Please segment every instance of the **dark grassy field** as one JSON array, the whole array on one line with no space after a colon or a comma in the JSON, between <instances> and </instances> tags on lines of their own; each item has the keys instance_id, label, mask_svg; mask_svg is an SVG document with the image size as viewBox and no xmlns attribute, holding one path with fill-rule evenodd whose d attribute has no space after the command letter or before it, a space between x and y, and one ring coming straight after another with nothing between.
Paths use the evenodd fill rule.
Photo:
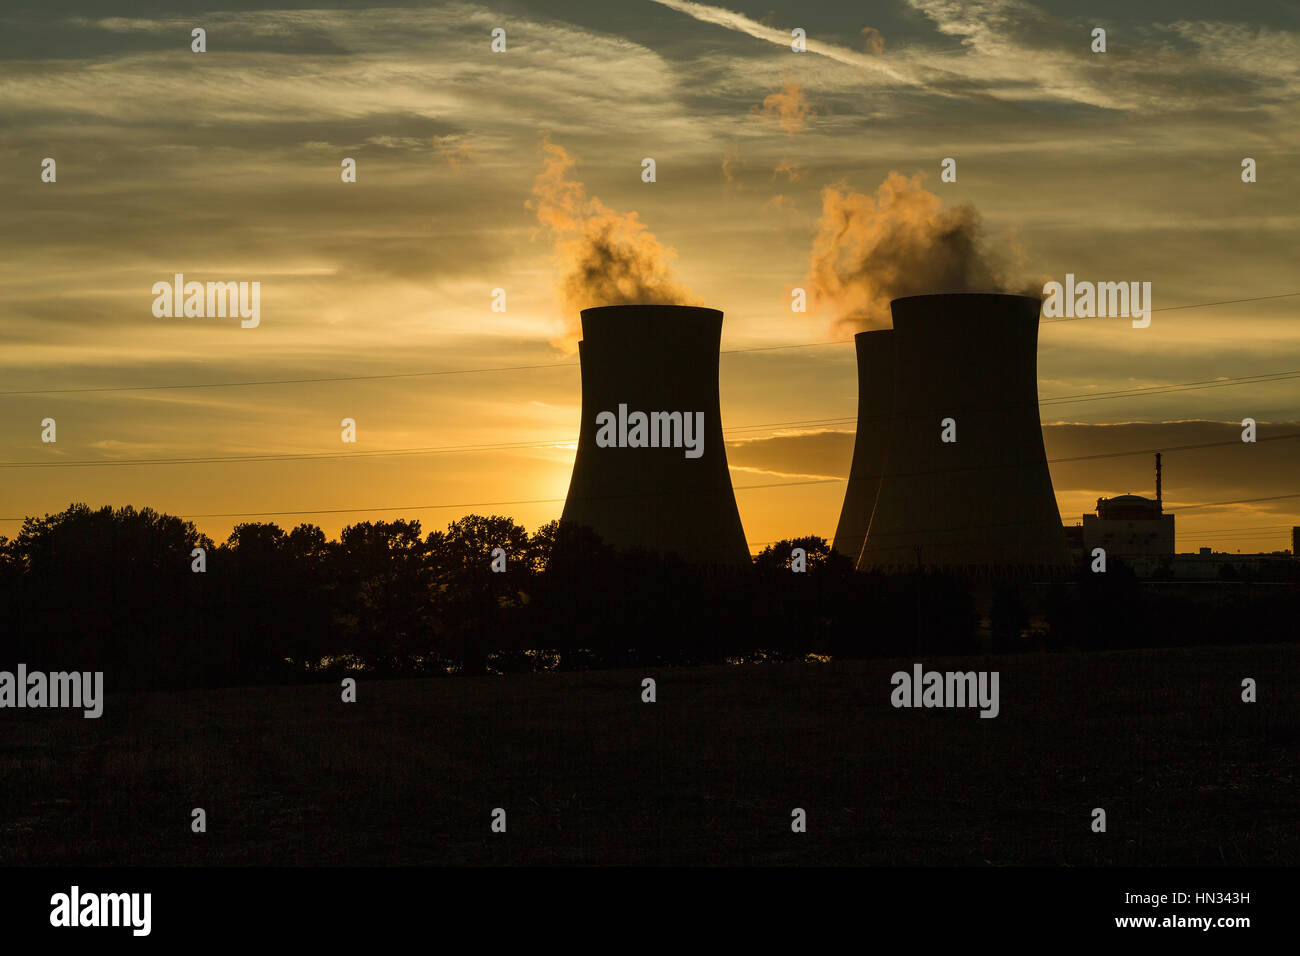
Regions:
<instances>
[{"instance_id":1,"label":"dark grassy field","mask_svg":"<svg viewBox=\"0 0 1300 956\"><path fill-rule=\"evenodd\" d=\"M922 660L928 669L999 669L1002 715L987 720L970 710L895 710L889 705L890 675L910 660L609 671L360 683L358 703L342 704L337 684L111 696L99 721L68 712L9 710L0 713L0 864L796 864L1294 864L1300 861L1300 647L1270 646ZM658 679L658 703L640 702L641 677ZM1241 678L1259 682L1259 703L1240 702ZM492 808L508 810L508 833L489 832ZM793 807L807 810L808 833L790 832ZM1107 810L1108 833L1090 832L1093 807ZM193 807L207 810L208 833L189 830Z\"/></svg>"}]
</instances>

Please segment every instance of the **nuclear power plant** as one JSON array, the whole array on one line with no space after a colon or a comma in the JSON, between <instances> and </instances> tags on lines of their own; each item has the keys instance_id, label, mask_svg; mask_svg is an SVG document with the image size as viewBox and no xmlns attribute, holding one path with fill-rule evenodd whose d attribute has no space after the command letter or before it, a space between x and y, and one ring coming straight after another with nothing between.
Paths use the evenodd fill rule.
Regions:
<instances>
[{"instance_id":1,"label":"nuclear power plant","mask_svg":"<svg viewBox=\"0 0 1300 956\"><path fill-rule=\"evenodd\" d=\"M891 301L894 329L863 332L855 336L859 380L858 425L849 481L833 545L863 570L910 571L920 567L984 578L1052 576L1069 570L1071 562L1045 456L1038 410L1036 359L1040 301L1033 297L965 293L912 296ZM719 405L718 366L722 313L711 309L657 304L591 308L581 312L582 423L563 520L589 527L615 547L678 553L698 566L745 566L751 561L728 472Z\"/></svg>"},{"instance_id":2,"label":"nuclear power plant","mask_svg":"<svg viewBox=\"0 0 1300 956\"><path fill-rule=\"evenodd\" d=\"M581 421L578 446L562 520L589 527L614 547L677 553L693 564L714 567L747 567L751 561L728 470L720 414L718 364L723 313L712 309L671 305L621 305L586 309L581 312L582 336L579 346L582 382Z\"/></svg>"},{"instance_id":3,"label":"nuclear power plant","mask_svg":"<svg viewBox=\"0 0 1300 956\"><path fill-rule=\"evenodd\" d=\"M1038 408L1036 363L1039 299L1025 296L965 293L910 296L892 301L893 331L860 333L856 340L859 365L859 422L847 493L834 546L851 555L865 529L856 562L860 570L909 571L921 567L980 577L1051 576L1071 567L1044 449Z\"/></svg>"}]
</instances>

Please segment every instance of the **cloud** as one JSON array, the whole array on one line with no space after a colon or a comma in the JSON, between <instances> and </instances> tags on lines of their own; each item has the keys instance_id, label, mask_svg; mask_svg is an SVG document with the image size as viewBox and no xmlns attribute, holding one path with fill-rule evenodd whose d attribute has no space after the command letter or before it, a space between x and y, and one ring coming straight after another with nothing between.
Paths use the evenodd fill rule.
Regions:
<instances>
[{"instance_id":1,"label":"cloud","mask_svg":"<svg viewBox=\"0 0 1300 956\"><path fill-rule=\"evenodd\" d=\"M790 198L784 194L777 193L763 203L762 209L778 212L785 212L789 213L795 211L794 206Z\"/></svg>"},{"instance_id":2,"label":"cloud","mask_svg":"<svg viewBox=\"0 0 1300 956\"><path fill-rule=\"evenodd\" d=\"M1090 52L1090 33L1097 23L1055 15L1023 0L906 0L913 9L927 17L943 35L960 39L963 54L942 60L944 67L996 95L1022 100L1065 101L1124 111L1160 110L1202 113L1211 109L1236 106L1252 110L1291 108L1300 83L1294 64L1300 53L1300 34L1253 25L1180 21L1172 24L1132 25L1110 40L1122 46L1105 55ZM934 54L922 53L912 60L918 69L941 62Z\"/></svg>"},{"instance_id":3,"label":"cloud","mask_svg":"<svg viewBox=\"0 0 1300 956\"><path fill-rule=\"evenodd\" d=\"M682 0L653 0L662 5L700 21L747 34L752 37L780 45L789 50L793 38L789 31L776 29L738 13L723 8ZM806 52L829 58L848 65L858 67L897 82L918 83L918 79L906 75L878 58L809 37L806 41Z\"/></svg>"},{"instance_id":4,"label":"cloud","mask_svg":"<svg viewBox=\"0 0 1300 956\"><path fill-rule=\"evenodd\" d=\"M472 146L467 143L452 144L450 137L443 137L435 136L432 141L439 156L444 159L452 171L458 171L462 163L472 160L475 155Z\"/></svg>"},{"instance_id":5,"label":"cloud","mask_svg":"<svg viewBox=\"0 0 1300 956\"><path fill-rule=\"evenodd\" d=\"M729 465L734 468L758 473L805 478L846 478L851 462L854 438L852 431L816 430L801 433L727 442L727 456Z\"/></svg>"},{"instance_id":6,"label":"cloud","mask_svg":"<svg viewBox=\"0 0 1300 956\"><path fill-rule=\"evenodd\" d=\"M920 89L935 96L980 101L1009 109L1020 103L1066 103L1127 112L1203 113L1210 109L1255 111L1279 116L1292 108L1300 83L1294 64L1300 55L1300 33L1251 24L1203 21L1129 25L1122 32L1124 48L1138 55L1092 54L1089 46L1093 21L1055 15L1023 0L906 0L908 7L928 20L943 39L940 49L933 43L911 42L903 49L885 55L882 36L873 28L864 29L865 52L807 37L806 53L856 69L859 86L863 77L876 79L878 88L891 85ZM725 8L683 0L653 0L682 14L790 50L791 34ZM951 39L959 41L960 49L951 50Z\"/></svg>"},{"instance_id":7,"label":"cloud","mask_svg":"<svg viewBox=\"0 0 1300 956\"><path fill-rule=\"evenodd\" d=\"M727 183L731 183L735 182L737 172L743 164L741 161L738 153L728 152L723 157L721 164L721 171ZM736 188L740 189L739 184Z\"/></svg>"},{"instance_id":8,"label":"cloud","mask_svg":"<svg viewBox=\"0 0 1300 956\"><path fill-rule=\"evenodd\" d=\"M1095 512L1096 498L1131 493L1149 497L1154 495L1154 451L1163 450L1163 487L1166 512L1176 515L1178 551L1187 553L1206 545L1218 550L1269 551L1288 548L1289 528L1300 523L1300 498L1286 496L1296 493L1293 477L1300 469L1300 438L1282 438L1251 445L1240 442L1240 422L1197 420L1097 424L1059 423L1043 425L1044 441L1055 491L1064 524L1077 524L1082 514ZM735 469L788 478L847 478L855 439L852 431L814 430L727 442L727 460ZM1261 424L1260 438L1300 433L1300 421Z\"/></svg>"},{"instance_id":9,"label":"cloud","mask_svg":"<svg viewBox=\"0 0 1300 956\"><path fill-rule=\"evenodd\" d=\"M906 295L953 292L1001 292L1008 287L1001 262L986 249L979 212L968 203L943 210L941 198L921 187L922 175L910 179L892 170L873 197L837 184L822 189L822 213L812 251L807 281L812 291L814 304L834 309L836 332L890 327L889 300Z\"/></svg>"},{"instance_id":10,"label":"cloud","mask_svg":"<svg viewBox=\"0 0 1300 956\"><path fill-rule=\"evenodd\" d=\"M775 168L773 174L773 179L782 174L786 175L791 183L796 182L801 179L808 173L804 167L783 158Z\"/></svg>"},{"instance_id":11,"label":"cloud","mask_svg":"<svg viewBox=\"0 0 1300 956\"><path fill-rule=\"evenodd\" d=\"M796 81L786 81L781 91L770 94L764 99L761 108L755 107L753 112L757 115L778 121L781 128L791 135L805 128L810 117L815 115L815 111L811 108L801 87Z\"/></svg>"},{"instance_id":12,"label":"cloud","mask_svg":"<svg viewBox=\"0 0 1300 956\"><path fill-rule=\"evenodd\" d=\"M699 305L703 303L675 278L670 265L675 250L662 245L634 211L620 213L604 205L597 196L588 196L583 183L569 177L577 160L544 133L542 138L543 168L536 178L528 205L555 246L558 281L566 322L565 335L551 343L570 352L576 347L579 310L592 307L625 304L666 304Z\"/></svg>"},{"instance_id":13,"label":"cloud","mask_svg":"<svg viewBox=\"0 0 1300 956\"><path fill-rule=\"evenodd\" d=\"M885 41L883 36L880 31L872 27L868 26L862 28L861 32L866 50L872 54L883 54L885 47Z\"/></svg>"},{"instance_id":14,"label":"cloud","mask_svg":"<svg viewBox=\"0 0 1300 956\"><path fill-rule=\"evenodd\" d=\"M419 139L414 137L397 137L386 134L366 137L365 143L375 145L387 149L414 149L423 146L423 142Z\"/></svg>"}]
</instances>

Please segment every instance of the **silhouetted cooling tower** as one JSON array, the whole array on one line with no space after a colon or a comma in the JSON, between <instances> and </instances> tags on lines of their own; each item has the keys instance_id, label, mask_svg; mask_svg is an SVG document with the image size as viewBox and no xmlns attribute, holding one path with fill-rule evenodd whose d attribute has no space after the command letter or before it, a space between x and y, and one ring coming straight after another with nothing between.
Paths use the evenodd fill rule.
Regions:
<instances>
[{"instance_id":1,"label":"silhouetted cooling tower","mask_svg":"<svg viewBox=\"0 0 1300 956\"><path fill-rule=\"evenodd\" d=\"M834 548L856 562L861 554L879 487L885 456L886 439L892 412L894 363L892 330L874 330L855 334L858 378L857 430L847 490L833 544Z\"/></svg>"},{"instance_id":2,"label":"silhouetted cooling tower","mask_svg":"<svg viewBox=\"0 0 1300 956\"><path fill-rule=\"evenodd\" d=\"M1047 574L1069 567L1068 551L1045 456L1038 408L1036 363L1039 299L1029 297L987 294L948 294L905 297L891 301L895 357L892 419L888 431L886 461L859 566L864 569L911 569L920 565L980 576ZM953 418L956 442L942 441L943 419Z\"/></svg>"},{"instance_id":3,"label":"silhouetted cooling tower","mask_svg":"<svg viewBox=\"0 0 1300 956\"><path fill-rule=\"evenodd\" d=\"M582 375L582 416L580 437L562 520L588 526L613 546L678 553L696 565L750 565L750 558L729 475L720 418L718 366L722 313L713 309L663 305L627 305L586 309L581 312L583 337L579 347ZM649 424L638 434L635 413L645 414ZM692 441L703 439L697 450L686 446ZM703 423L699 434L693 433L696 422Z\"/></svg>"}]
</instances>

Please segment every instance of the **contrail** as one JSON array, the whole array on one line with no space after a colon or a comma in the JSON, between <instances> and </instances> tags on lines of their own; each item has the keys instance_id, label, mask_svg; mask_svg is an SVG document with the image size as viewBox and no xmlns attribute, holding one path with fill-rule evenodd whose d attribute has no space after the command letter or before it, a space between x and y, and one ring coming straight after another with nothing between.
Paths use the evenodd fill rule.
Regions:
<instances>
[{"instance_id":1,"label":"contrail","mask_svg":"<svg viewBox=\"0 0 1300 956\"><path fill-rule=\"evenodd\" d=\"M899 67L897 59L892 62L886 56L868 54L807 37L806 51L849 66L873 73L903 85L921 88L937 95L962 99L974 99L1018 110L1022 109L990 94L968 89L969 81L958 74L934 68ZM792 38L789 32L767 26L736 12L687 0L651 0L657 3L701 21L739 32L790 49Z\"/></svg>"},{"instance_id":2,"label":"contrail","mask_svg":"<svg viewBox=\"0 0 1300 956\"><path fill-rule=\"evenodd\" d=\"M652 0L657 3L701 21L744 33L756 38L789 48L793 39L789 32L767 26L738 13L721 8L683 0ZM815 53L848 65L876 72L898 82L913 85L922 85L918 79L907 76L875 56L863 54L853 50L807 38L805 47L809 53Z\"/></svg>"}]
</instances>

